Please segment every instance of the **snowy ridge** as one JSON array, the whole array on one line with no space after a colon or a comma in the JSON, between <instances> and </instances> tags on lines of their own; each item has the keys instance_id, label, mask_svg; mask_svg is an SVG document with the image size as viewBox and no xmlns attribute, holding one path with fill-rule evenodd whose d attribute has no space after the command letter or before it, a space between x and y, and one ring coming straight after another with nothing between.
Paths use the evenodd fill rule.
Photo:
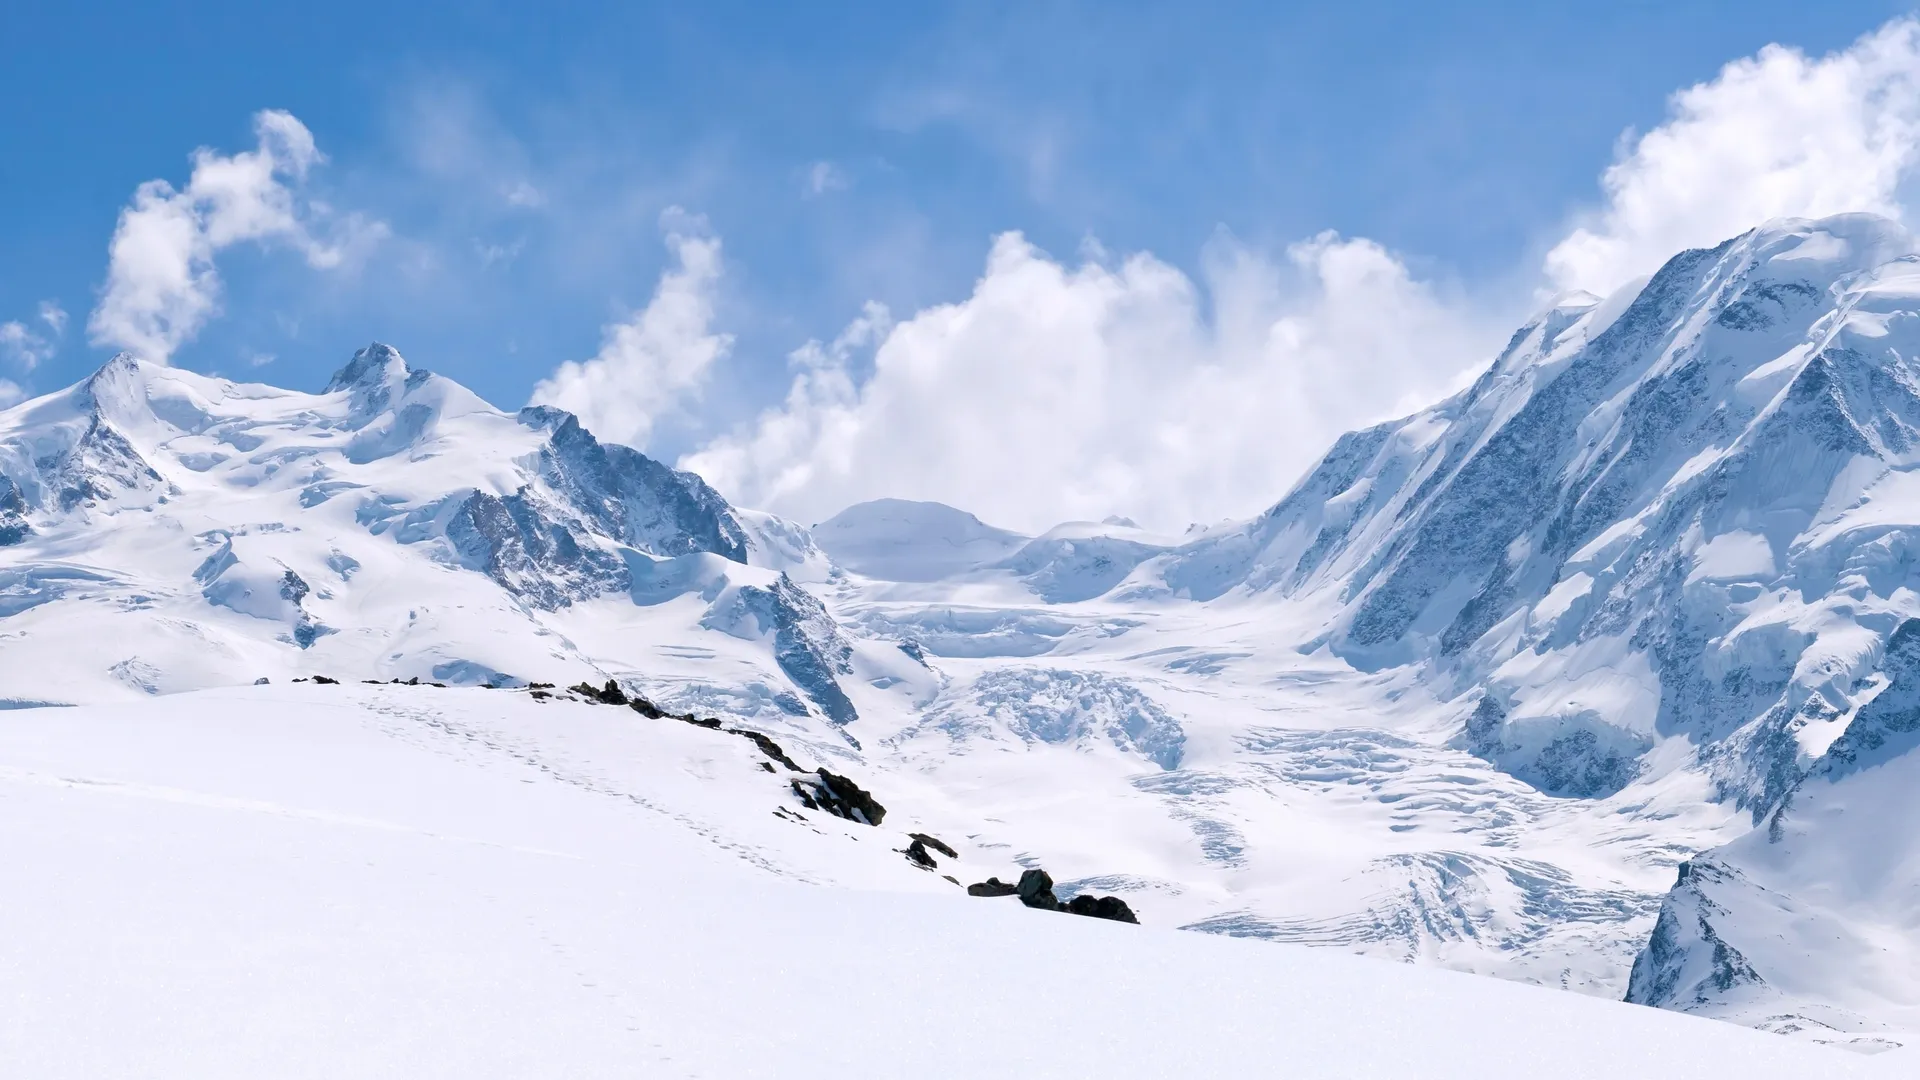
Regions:
<instances>
[{"instance_id":1,"label":"snowy ridge","mask_svg":"<svg viewBox=\"0 0 1920 1080\"><path fill-rule=\"evenodd\" d=\"M715 606L670 617L718 626L766 656L759 678L736 677L771 714L849 721L856 712L834 678L851 670L851 648L783 572L817 573L824 560L778 518L739 515L695 475L673 471L626 447L601 445L568 414L544 407L503 414L452 381L409 367L396 351L377 344L359 352L319 396L228 382L118 356L83 384L0 413L0 470L7 478L4 601L10 636L61 645L47 665L22 665L8 672L5 694L27 700L84 701L328 670L347 676L427 678L470 683L624 673L627 659L597 655L559 627L573 608L593 608L622 593L656 608L690 597ZM664 568L708 558L697 573Z\"/></svg>"}]
</instances>

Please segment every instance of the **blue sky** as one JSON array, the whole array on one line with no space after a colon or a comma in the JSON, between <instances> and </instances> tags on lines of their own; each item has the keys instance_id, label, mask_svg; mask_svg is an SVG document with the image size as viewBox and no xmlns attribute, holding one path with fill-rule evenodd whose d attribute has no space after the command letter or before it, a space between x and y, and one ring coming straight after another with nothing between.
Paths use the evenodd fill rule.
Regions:
<instances>
[{"instance_id":1,"label":"blue sky","mask_svg":"<svg viewBox=\"0 0 1920 1080\"><path fill-rule=\"evenodd\" d=\"M1888 3L1480 4L829 4L407 5L342 2L319 6L7 4L0 18L9 61L0 67L0 315L39 334L34 369L0 358L0 376L34 393L72 382L112 352L84 330L104 286L115 220L143 181L186 185L196 146L232 155L254 146L253 114L271 108L296 116L325 156L297 184L300 215L345 257L322 267L281 238L220 249L218 311L172 353L174 364L313 389L359 345L377 338L511 408L564 361L588 361L679 265L673 235L717 240L721 268L695 281L699 383L640 427L662 457L695 452L790 394L793 351L816 339L862 395L875 349L927 307L969 300L999 234L1016 229L1070 274L1085 263L1120 272L1128 254L1146 252L1200 294L1203 324L1227 295L1221 264L1300 268L1287 249L1326 230L1379 244L1435 301L1487 324L1458 335L1469 350L1538 299L1541 259L1608 199L1599 179L1630 139L1670 119L1670 95L1777 41L1817 56L1843 48L1904 10ZM1156 493L1180 476L1093 485L1073 505L1165 503L1163 519L1255 510L1299 471L1305 451L1288 447L1273 468L1187 506ZM821 453L817 440L763 447L758 466L696 456L766 503L817 514L862 485L768 479L770 459ZM943 486L898 493L994 499L994 475ZM870 301L888 310L886 325L842 336ZM1045 521L1038 495L1007 500L1003 515ZM70 313L64 334L35 316L45 300ZM929 477L958 466L921 454Z\"/></svg>"}]
</instances>

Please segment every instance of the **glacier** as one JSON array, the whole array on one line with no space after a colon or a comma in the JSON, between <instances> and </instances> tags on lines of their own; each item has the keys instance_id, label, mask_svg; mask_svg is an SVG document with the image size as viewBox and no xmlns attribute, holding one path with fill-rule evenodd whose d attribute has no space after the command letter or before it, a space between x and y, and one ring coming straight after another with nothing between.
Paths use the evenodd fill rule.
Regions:
<instances>
[{"instance_id":1,"label":"glacier","mask_svg":"<svg viewBox=\"0 0 1920 1080\"><path fill-rule=\"evenodd\" d=\"M379 344L360 351L318 395L232 382L118 356L87 381L0 413L0 704L120 709L312 675L504 687L610 680L671 710L718 714L881 792L905 792L984 876L1046 866L1063 894L1116 893L1150 925L1359 952L1691 1012L1869 1052L1904 1046L1920 1029L1912 795L1920 654L1920 480L1920 257L1896 222L1850 215L1772 222L1711 249L1689 251L1613 295L1555 297L1459 395L1342 438L1262 515L1166 536L1114 518L1023 535L938 504L882 499L810 527L734 505L699 478L597 437L555 408L502 411Z\"/></svg>"}]
</instances>

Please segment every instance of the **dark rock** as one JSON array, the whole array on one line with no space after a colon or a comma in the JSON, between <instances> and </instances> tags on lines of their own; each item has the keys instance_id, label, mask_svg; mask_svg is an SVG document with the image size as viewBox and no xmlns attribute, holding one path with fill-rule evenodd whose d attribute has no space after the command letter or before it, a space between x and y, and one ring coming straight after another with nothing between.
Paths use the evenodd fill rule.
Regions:
<instances>
[{"instance_id":1,"label":"dark rock","mask_svg":"<svg viewBox=\"0 0 1920 1080\"><path fill-rule=\"evenodd\" d=\"M1022 903L1029 907L1050 910L1062 910L1063 906L1052 891L1053 881L1048 873L1041 869L1035 868L1024 871L1017 886L1017 891Z\"/></svg>"},{"instance_id":2,"label":"dark rock","mask_svg":"<svg viewBox=\"0 0 1920 1080\"><path fill-rule=\"evenodd\" d=\"M771 762L763 762L765 761L759 763L760 767L764 770L770 773L776 773L777 771L773 766Z\"/></svg>"},{"instance_id":3,"label":"dark rock","mask_svg":"<svg viewBox=\"0 0 1920 1080\"><path fill-rule=\"evenodd\" d=\"M549 690L553 689L555 684L538 682L531 682L527 684L527 689L532 690Z\"/></svg>"},{"instance_id":4,"label":"dark rock","mask_svg":"<svg viewBox=\"0 0 1920 1080\"><path fill-rule=\"evenodd\" d=\"M744 729L733 728L727 730L752 742L768 757L782 765L790 771L797 772L803 771L784 751L774 740L764 734Z\"/></svg>"},{"instance_id":5,"label":"dark rock","mask_svg":"<svg viewBox=\"0 0 1920 1080\"><path fill-rule=\"evenodd\" d=\"M610 705L625 706L631 703L614 679L608 679L602 688L595 689L591 684L584 681L569 688L569 689L591 701Z\"/></svg>"},{"instance_id":6,"label":"dark rock","mask_svg":"<svg viewBox=\"0 0 1920 1080\"><path fill-rule=\"evenodd\" d=\"M984 882L967 886L967 891L970 896L983 897L999 897L1016 895L1019 891L1017 886L1000 881L997 877L993 877Z\"/></svg>"},{"instance_id":7,"label":"dark rock","mask_svg":"<svg viewBox=\"0 0 1920 1080\"><path fill-rule=\"evenodd\" d=\"M910 839L921 843L935 851L953 859L959 859L957 851L936 838L924 833L909 833Z\"/></svg>"},{"instance_id":8,"label":"dark rock","mask_svg":"<svg viewBox=\"0 0 1920 1080\"><path fill-rule=\"evenodd\" d=\"M697 718L689 715L682 718L684 722L712 730L719 730L722 726L722 722L717 718Z\"/></svg>"},{"instance_id":9,"label":"dark rock","mask_svg":"<svg viewBox=\"0 0 1920 1080\"><path fill-rule=\"evenodd\" d=\"M549 692L545 690L531 690L529 696L533 699L542 701L551 699L553 695Z\"/></svg>"},{"instance_id":10,"label":"dark rock","mask_svg":"<svg viewBox=\"0 0 1920 1080\"><path fill-rule=\"evenodd\" d=\"M270 685L270 679L266 677L261 677L255 680L254 685Z\"/></svg>"},{"instance_id":11,"label":"dark rock","mask_svg":"<svg viewBox=\"0 0 1920 1080\"><path fill-rule=\"evenodd\" d=\"M809 809L818 809L846 819L876 826L884 819L886 810L870 793L861 788L850 779L822 768L816 771L817 779L795 779L791 787Z\"/></svg>"},{"instance_id":12,"label":"dark rock","mask_svg":"<svg viewBox=\"0 0 1920 1080\"><path fill-rule=\"evenodd\" d=\"M629 707L651 719L660 719L669 715L660 709L649 700L643 697L635 696L629 700Z\"/></svg>"},{"instance_id":13,"label":"dark rock","mask_svg":"<svg viewBox=\"0 0 1920 1080\"><path fill-rule=\"evenodd\" d=\"M0 547L18 544L32 532L27 520L28 509L18 486L8 477L0 474Z\"/></svg>"},{"instance_id":14,"label":"dark rock","mask_svg":"<svg viewBox=\"0 0 1920 1080\"><path fill-rule=\"evenodd\" d=\"M316 684L333 685L337 685L339 680L322 675L314 675L311 681Z\"/></svg>"},{"instance_id":15,"label":"dark rock","mask_svg":"<svg viewBox=\"0 0 1920 1080\"><path fill-rule=\"evenodd\" d=\"M908 860L924 868L931 869L936 868L937 862L927 850L924 844L919 840L915 838L903 852Z\"/></svg>"},{"instance_id":16,"label":"dark rock","mask_svg":"<svg viewBox=\"0 0 1920 1080\"><path fill-rule=\"evenodd\" d=\"M1138 925L1138 920L1125 902L1118 897L1108 896L1096 898L1082 893L1067 903L1064 910L1073 914L1129 923Z\"/></svg>"}]
</instances>

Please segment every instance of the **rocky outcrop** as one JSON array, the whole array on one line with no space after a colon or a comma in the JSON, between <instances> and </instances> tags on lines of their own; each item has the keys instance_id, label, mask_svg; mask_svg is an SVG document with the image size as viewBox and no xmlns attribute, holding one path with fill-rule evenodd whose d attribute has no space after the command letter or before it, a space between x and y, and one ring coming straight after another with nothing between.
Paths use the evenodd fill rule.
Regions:
<instances>
[{"instance_id":1,"label":"rocky outcrop","mask_svg":"<svg viewBox=\"0 0 1920 1080\"><path fill-rule=\"evenodd\" d=\"M858 719L858 713L835 677L853 674L852 646L820 601L781 573L770 588L744 584L733 591L731 602L715 608L703 621L703 625L737 634L747 625L772 636L775 660L783 672L836 724L845 725Z\"/></svg>"},{"instance_id":2,"label":"rocky outcrop","mask_svg":"<svg viewBox=\"0 0 1920 1080\"><path fill-rule=\"evenodd\" d=\"M1675 886L1664 903L1649 943L1633 964L1626 1002L1680 1010L1710 1004L1714 998L1740 986L1763 982L1742 953L1722 939L1713 926L1713 918L1724 911L1707 893L1707 888L1732 882L1737 876L1727 868L1703 857L1680 865Z\"/></svg>"},{"instance_id":3,"label":"rocky outcrop","mask_svg":"<svg viewBox=\"0 0 1920 1080\"><path fill-rule=\"evenodd\" d=\"M1064 906L1057 898L1052 889L1053 881L1049 874L1042 869L1034 868L1023 872L1017 886L1017 893L1022 903L1028 907L1050 910L1063 910Z\"/></svg>"},{"instance_id":4,"label":"rocky outcrop","mask_svg":"<svg viewBox=\"0 0 1920 1080\"><path fill-rule=\"evenodd\" d=\"M0 474L0 548L19 543L32 532L27 519L27 506L19 489L10 478Z\"/></svg>"},{"instance_id":5,"label":"rocky outcrop","mask_svg":"<svg viewBox=\"0 0 1920 1080\"><path fill-rule=\"evenodd\" d=\"M816 778L795 779L791 783L791 788L807 808L823 811L845 819L877 827L884 819L887 810L868 792L846 777L822 768L815 773Z\"/></svg>"},{"instance_id":6,"label":"rocky outcrop","mask_svg":"<svg viewBox=\"0 0 1920 1080\"><path fill-rule=\"evenodd\" d=\"M1113 896L1094 897L1082 894L1067 902L1064 908L1067 913L1134 924L1138 925L1138 920L1125 901Z\"/></svg>"},{"instance_id":7,"label":"rocky outcrop","mask_svg":"<svg viewBox=\"0 0 1920 1080\"><path fill-rule=\"evenodd\" d=\"M996 877L966 887L969 896L984 897L1017 896L1026 907L1136 924L1138 920L1124 900L1113 896L1077 895L1067 902L1060 901L1054 891L1054 879L1042 868L1029 868L1023 872L1017 884L1007 884Z\"/></svg>"}]
</instances>

